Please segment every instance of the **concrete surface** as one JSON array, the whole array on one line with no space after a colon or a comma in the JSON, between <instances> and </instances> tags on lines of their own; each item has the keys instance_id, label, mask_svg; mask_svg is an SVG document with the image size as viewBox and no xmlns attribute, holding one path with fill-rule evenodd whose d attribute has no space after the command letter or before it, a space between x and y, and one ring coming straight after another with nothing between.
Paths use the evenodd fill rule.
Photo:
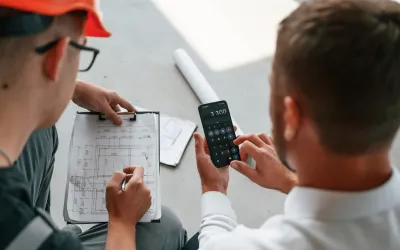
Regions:
<instances>
[{"instance_id":1,"label":"concrete surface","mask_svg":"<svg viewBox=\"0 0 400 250\"><path fill-rule=\"evenodd\" d=\"M113 33L113 37L109 39L90 39L89 45L99 48L101 52L94 66L89 73L80 74L80 78L116 91L134 104L194 121L200 125L197 109L199 102L175 67L172 58L172 52L179 47L186 49L210 82L220 97L228 101L232 114L245 132L269 132L271 127L268 114L269 92L267 79L271 58L274 50L277 22L298 5L295 1L286 0L120 0L118 1L102 1L105 23ZM200 221L200 183L195 164L193 140L191 141L179 166L174 169L163 165L161 171L163 204L172 208L181 219L190 236L197 232ZM271 216L282 212L285 196L277 192L260 188L235 172L231 172L231 179L228 194L237 213L240 222L251 227L258 227ZM68 151L74 115L78 108L72 103L57 124L60 140L52 186L52 215L59 226L64 225L62 214L67 169ZM400 163L400 143L398 138L394 156L395 162ZM201 125L198 130L202 132Z\"/></svg>"}]
</instances>

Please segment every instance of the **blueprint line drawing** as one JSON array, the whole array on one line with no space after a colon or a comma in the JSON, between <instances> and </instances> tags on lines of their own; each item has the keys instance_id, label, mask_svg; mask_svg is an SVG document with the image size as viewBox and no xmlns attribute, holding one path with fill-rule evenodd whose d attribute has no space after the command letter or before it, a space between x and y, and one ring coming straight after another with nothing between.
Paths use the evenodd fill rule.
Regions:
<instances>
[{"instance_id":1,"label":"blueprint line drawing","mask_svg":"<svg viewBox=\"0 0 400 250\"><path fill-rule=\"evenodd\" d=\"M123 120L122 126L117 127L108 121L101 121L97 120L93 123L95 128L90 133L74 134L70 149L68 197L67 206L67 210L71 219L79 221L97 221L102 220L107 214L105 195L107 183L115 171L121 171L126 167L130 165L138 165L144 167L144 181L149 188L153 199L152 207L145 213L150 216L155 213L156 208L157 188L158 182L157 145L157 138L156 128L153 117L153 123L130 122L129 120Z\"/></svg>"},{"instance_id":2,"label":"blueprint line drawing","mask_svg":"<svg viewBox=\"0 0 400 250\"><path fill-rule=\"evenodd\" d=\"M128 124L121 127L116 127L114 124L112 127L105 124L100 123L102 122L97 122L98 126L97 127L96 145L113 146L134 146L134 143L138 141L146 140L150 141L154 138L148 133L150 128L147 126L138 126L132 127L132 124L128 122ZM105 123L109 121L104 121ZM152 129L154 130L154 125ZM131 126L127 125L131 124Z\"/></svg>"}]
</instances>

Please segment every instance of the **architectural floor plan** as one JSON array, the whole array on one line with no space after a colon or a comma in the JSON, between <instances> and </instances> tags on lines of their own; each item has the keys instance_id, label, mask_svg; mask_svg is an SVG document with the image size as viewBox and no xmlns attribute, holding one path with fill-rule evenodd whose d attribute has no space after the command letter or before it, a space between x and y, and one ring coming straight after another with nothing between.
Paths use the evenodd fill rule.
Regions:
<instances>
[{"instance_id":1,"label":"architectural floor plan","mask_svg":"<svg viewBox=\"0 0 400 250\"><path fill-rule=\"evenodd\" d=\"M159 177L159 122L156 115L151 113L137 115L136 121L130 121L129 116L121 116L123 119L123 125L118 127L112 124L107 120L103 121L98 119L97 115L77 115L72 139L70 148L68 181L66 206L67 220L85 222L93 222L107 221L107 213L105 199L105 188L108 181L115 171L122 171L126 166L133 165L139 165L144 167L145 171L144 181L150 189L153 199L152 205L142 220L149 221L157 218L157 214L160 207L158 195L159 189L158 183Z\"/></svg>"}]
</instances>

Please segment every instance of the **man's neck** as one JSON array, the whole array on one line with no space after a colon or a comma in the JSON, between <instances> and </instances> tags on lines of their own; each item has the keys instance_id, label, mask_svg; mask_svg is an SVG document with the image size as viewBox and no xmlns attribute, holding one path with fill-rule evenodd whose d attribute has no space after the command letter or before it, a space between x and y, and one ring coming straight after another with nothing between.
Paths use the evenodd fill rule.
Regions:
<instances>
[{"instance_id":1,"label":"man's neck","mask_svg":"<svg viewBox=\"0 0 400 250\"><path fill-rule=\"evenodd\" d=\"M31 117L24 115L29 113L29 111L26 113L22 112L16 108L12 109L11 108L7 109L6 105L3 105L3 108L0 109L0 149L10 158L11 162L16 161L22 151L24 146L29 138L31 134L34 130L36 123L30 119ZM6 167L10 165L7 158L0 154L0 167Z\"/></svg>"},{"instance_id":2,"label":"man's neck","mask_svg":"<svg viewBox=\"0 0 400 250\"><path fill-rule=\"evenodd\" d=\"M390 177L392 171L388 151L378 153L352 157L344 156L321 155L308 159L298 165L299 186L303 186L324 189L342 191L362 191L371 189L379 186L386 182Z\"/></svg>"}]
</instances>

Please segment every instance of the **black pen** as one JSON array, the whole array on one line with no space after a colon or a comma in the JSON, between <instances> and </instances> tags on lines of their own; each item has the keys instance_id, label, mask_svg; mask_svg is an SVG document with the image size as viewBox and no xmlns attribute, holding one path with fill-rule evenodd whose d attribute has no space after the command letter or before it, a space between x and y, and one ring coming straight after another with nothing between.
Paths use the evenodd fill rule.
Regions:
<instances>
[{"instance_id":1,"label":"black pen","mask_svg":"<svg viewBox=\"0 0 400 250\"><path fill-rule=\"evenodd\" d=\"M126 182L127 177L131 177L134 175L132 174L127 174L121 185L121 190L124 191L125 191L125 188L127 181Z\"/></svg>"}]
</instances>

